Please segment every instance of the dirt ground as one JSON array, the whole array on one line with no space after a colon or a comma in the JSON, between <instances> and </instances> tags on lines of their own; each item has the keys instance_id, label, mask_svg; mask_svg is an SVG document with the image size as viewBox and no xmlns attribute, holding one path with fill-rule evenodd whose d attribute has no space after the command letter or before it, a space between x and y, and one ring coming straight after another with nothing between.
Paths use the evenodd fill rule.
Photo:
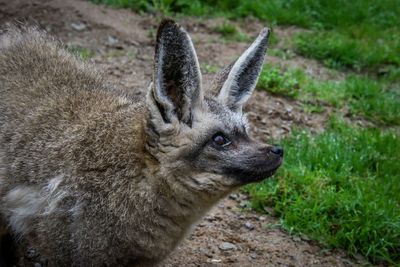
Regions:
<instances>
[{"instance_id":1,"label":"dirt ground","mask_svg":"<svg viewBox=\"0 0 400 267\"><path fill-rule=\"evenodd\" d=\"M155 30L160 18L153 15L139 15L127 10L118 10L95 5L86 1L72 0L68 1L58 0L16 0L12 1L0 0L0 28L5 22L13 21L39 25L71 47L82 47L92 51L91 61L99 68L103 69L110 82L130 94L143 95L151 80ZM279 219L273 217L273 211L269 211L270 215L256 213L246 209L248 197L239 193L234 193L215 206L202 221L198 223L193 232L161 266L333 266L357 266L367 264L362 257L348 258L343 251L326 249L304 236L291 236L279 228ZM322 114L314 115L303 112L299 103L270 95L263 91L256 91L246 107L246 111L251 122L253 135L260 140L265 141L281 137L289 132L293 125L305 126L316 131L321 131L327 118L329 110ZM192 18L179 20L191 35L203 69L207 70L207 66L222 67L234 60L244 51L249 44L224 41L213 29L222 19L204 20ZM314 61L295 56L289 60L268 56L266 61L307 69L307 73L322 79L337 75L339 79L342 74L333 73ZM239 26L253 37L264 26L259 22L248 19ZM283 40L295 32L296 28L274 28L279 40ZM26 256L34 266L41 266L40 257L29 251ZM204 75L205 85L209 83L213 75L205 73Z\"/></svg>"}]
</instances>

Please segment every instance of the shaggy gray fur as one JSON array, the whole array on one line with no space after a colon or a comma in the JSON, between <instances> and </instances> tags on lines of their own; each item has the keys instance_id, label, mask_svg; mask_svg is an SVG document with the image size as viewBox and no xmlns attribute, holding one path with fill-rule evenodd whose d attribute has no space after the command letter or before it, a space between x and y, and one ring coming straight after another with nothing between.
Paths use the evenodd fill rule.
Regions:
<instances>
[{"instance_id":1,"label":"shaggy gray fur","mask_svg":"<svg viewBox=\"0 0 400 267\"><path fill-rule=\"evenodd\" d=\"M240 107L244 102L241 96L253 90L266 49L267 35L265 30L232 70L239 72L224 76L219 82L233 84L234 93L224 93L235 98L204 96L197 57L190 38L182 28L170 19L161 23L158 33L155 60L154 80L145 99L135 102L107 86L100 73L92 66L65 51L59 44L35 28L18 29L11 26L0 38L0 220L0 236L8 231L27 242L49 261L49 266L152 266L163 260L185 236L192 225L216 202L237 187L270 176L282 161L282 155L272 154L270 146L252 141L247 134L247 123ZM224 135L228 142L222 146L215 142L215 135ZM227 86L219 85L218 89L229 90ZM239 85L246 93L237 93Z\"/></svg>"}]
</instances>

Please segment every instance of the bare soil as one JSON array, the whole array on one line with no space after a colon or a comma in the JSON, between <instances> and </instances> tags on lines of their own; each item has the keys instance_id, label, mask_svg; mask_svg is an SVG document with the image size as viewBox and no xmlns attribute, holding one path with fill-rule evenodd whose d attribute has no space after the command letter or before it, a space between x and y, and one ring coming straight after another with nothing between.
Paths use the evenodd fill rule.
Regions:
<instances>
[{"instance_id":1,"label":"bare soil","mask_svg":"<svg viewBox=\"0 0 400 267\"><path fill-rule=\"evenodd\" d=\"M82 47L91 50L94 55L90 59L98 68L102 68L109 79L110 83L129 94L144 95L151 80L155 30L161 18L153 15L139 15L128 10L118 10L95 5L87 1L75 0L66 1L60 0L16 0L12 1L0 0L0 29L5 22L15 21L39 25L71 47ZM362 257L350 258L341 250L329 250L303 236L292 236L279 228L279 219L275 218L271 208L269 215L256 213L245 208L248 202L247 196L240 193L236 193L223 200L210 211L206 217L195 226L193 232L161 266L333 266L353 266L364 265L365 261ZM304 126L316 131L322 130L330 109L323 114L310 114L303 111L299 103L283 98L270 95L264 91L256 91L245 109L252 124L253 135L260 140L267 141L280 138L290 132L293 126ZM206 20L193 18L184 18L179 21L191 35L198 54L200 63L221 67L236 59L250 44L224 41L213 29L222 19ZM339 79L342 74L334 74L321 66L318 62L296 56L287 60L268 56L266 61L293 66L307 68L309 73L322 79L336 75ZM256 20L248 20L238 25L250 35L254 37L263 25ZM284 40L298 30L293 28L274 28L279 40ZM26 256L28 262L40 266L40 257L29 251ZM204 74L205 85L212 79L212 74Z\"/></svg>"}]
</instances>

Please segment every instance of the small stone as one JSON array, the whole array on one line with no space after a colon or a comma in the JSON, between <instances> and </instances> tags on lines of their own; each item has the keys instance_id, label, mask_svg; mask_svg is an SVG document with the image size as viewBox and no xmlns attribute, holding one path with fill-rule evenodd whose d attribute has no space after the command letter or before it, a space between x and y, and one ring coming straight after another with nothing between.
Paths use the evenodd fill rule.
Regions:
<instances>
[{"instance_id":1,"label":"small stone","mask_svg":"<svg viewBox=\"0 0 400 267\"><path fill-rule=\"evenodd\" d=\"M207 249L201 248L199 248L198 251L199 253L204 254L208 254L209 253Z\"/></svg>"},{"instance_id":2,"label":"small stone","mask_svg":"<svg viewBox=\"0 0 400 267\"><path fill-rule=\"evenodd\" d=\"M258 255L255 253L251 253L250 256L251 259L256 259Z\"/></svg>"},{"instance_id":3,"label":"small stone","mask_svg":"<svg viewBox=\"0 0 400 267\"><path fill-rule=\"evenodd\" d=\"M244 225L246 229L247 228L249 230L253 230L255 227L251 222L247 221Z\"/></svg>"},{"instance_id":4,"label":"small stone","mask_svg":"<svg viewBox=\"0 0 400 267\"><path fill-rule=\"evenodd\" d=\"M292 239L296 242L300 242L301 240L302 239L298 236L293 236L294 237Z\"/></svg>"},{"instance_id":5,"label":"small stone","mask_svg":"<svg viewBox=\"0 0 400 267\"><path fill-rule=\"evenodd\" d=\"M229 198L233 200L236 200L236 202L239 198L238 194L234 193L233 193L229 195Z\"/></svg>"},{"instance_id":6,"label":"small stone","mask_svg":"<svg viewBox=\"0 0 400 267\"><path fill-rule=\"evenodd\" d=\"M302 233L301 238L302 240L306 241L310 241L310 238L307 236L303 234Z\"/></svg>"},{"instance_id":7,"label":"small stone","mask_svg":"<svg viewBox=\"0 0 400 267\"><path fill-rule=\"evenodd\" d=\"M80 22L73 22L75 23L71 23L70 25L74 30L78 31L82 31L86 29L86 25L84 23Z\"/></svg>"},{"instance_id":8,"label":"small stone","mask_svg":"<svg viewBox=\"0 0 400 267\"><path fill-rule=\"evenodd\" d=\"M250 195L244 194L242 194L241 197L243 200L250 200L251 199Z\"/></svg>"},{"instance_id":9,"label":"small stone","mask_svg":"<svg viewBox=\"0 0 400 267\"><path fill-rule=\"evenodd\" d=\"M42 267L42 264L37 262L35 262L33 266L36 267Z\"/></svg>"},{"instance_id":10,"label":"small stone","mask_svg":"<svg viewBox=\"0 0 400 267\"><path fill-rule=\"evenodd\" d=\"M287 106L286 108L286 112L291 113L293 111L293 107L291 106Z\"/></svg>"},{"instance_id":11,"label":"small stone","mask_svg":"<svg viewBox=\"0 0 400 267\"><path fill-rule=\"evenodd\" d=\"M114 37L109 35L107 38L107 45L112 46L116 45L118 43L118 39Z\"/></svg>"},{"instance_id":12,"label":"small stone","mask_svg":"<svg viewBox=\"0 0 400 267\"><path fill-rule=\"evenodd\" d=\"M239 203L239 207L244 208L246 208L248 205L248 201L242 201Z\"/></svg>"},{"instance_id":13,"label":"small stone","mask_svg":"<svg viewBox=\"0 0 400 267\"><path fill-rule=\"evenodd\" d=\"M258 217L258 220L261 221L265 221L266 219L266 217L262 216Z\"/></svg>"},{"instance_id":14,"label":"small stone","mask_svg":"<svg viewBox=\"0 0 400 267\"><path fill-rule=\"evenodd\" d=\"M237 246L229 242L223 242L219 247L219 249L223 251L236 250L237 247L235 247Z\"/></svg>"}]
</instances>

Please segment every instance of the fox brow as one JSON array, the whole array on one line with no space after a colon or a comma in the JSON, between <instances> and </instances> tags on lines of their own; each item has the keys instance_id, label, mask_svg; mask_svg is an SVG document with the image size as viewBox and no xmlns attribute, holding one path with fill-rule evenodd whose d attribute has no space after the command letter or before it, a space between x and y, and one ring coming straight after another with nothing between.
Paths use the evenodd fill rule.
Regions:
<instances>
[{"instance_id":1,"label":"fox brow","mask_svg":"<svg viewBox=\"0 0 400 267\"><path fill-rule=\"evenodd\" d=\"M247 125L247 121L243 119L243 115L240 113L235 113L231 111L227 108L222 105L218 102L213 99L205 98L205 102L209 108L209 112L213 114L217 117L220 118L223 123L230 121L231 121L235 122L231 124L232 128L230 131L233 135L238 135L243 134L247 135L247 130L246 132ZM234 117L237 119L233 120L232 119L232 117Z\"/></svg>"}]
</instances>

